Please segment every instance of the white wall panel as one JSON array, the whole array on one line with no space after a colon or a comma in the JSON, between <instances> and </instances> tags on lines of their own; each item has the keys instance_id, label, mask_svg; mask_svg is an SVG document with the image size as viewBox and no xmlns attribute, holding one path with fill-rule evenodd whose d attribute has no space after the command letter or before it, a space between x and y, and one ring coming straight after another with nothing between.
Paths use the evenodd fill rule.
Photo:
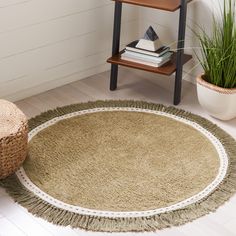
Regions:
<instances>
[{"instance_id":1,"label":"white wall panel","mask_svg":"<svg viewBox=\"0 0 236 236\"><path fill-rule=\"evenodd\" d=\"M114 3L108 0L4 0L0 0L0 97L14 100L23 98L48 89L53 88L53 80L56 86L62 85L72 80L67 80L66 75L76 74L80 74L79 78L73 77L74 80L81 79L82 74L89 76L98 71L100 72L109 68L106 64L106 60L111 50ZM125 5L124 8L122 22L122 43L124 45L138 36L138 19L139 13L137 8ZM56 78L60 78L58 83ZM91 73L88 72L91 67Z\"/></svg>"},{"instance_id":2,"label":"white wall panel","mask_svg":"<svg viewBox=\"0 0 236 236\"><path fill-rule=\"evenodd\" d=\"M111 49L114 3L109 0L0 0L0 98L5 98L13 100L17 100L72 81L109 69L109 65L106 64L106 59L111 54ZM166 44L172 44L172 48L176 48L178 28L178 11L174 13L139 7L132 6L124 4L122 23L122 33L121 42L123 46L132 40L142 36L148 26L151 25L156 29L162 40ZM210 30L211 14L215 7L218 0L196 0L189 4L188 13L188 27L192 29L196 29L196 23L202 25ZM186 65L184 78L189 79L193 81L195 76L201 72L201 68L195 65L198 63L196 59ZM192 49L199 46L188 28L186 36L186 47L188 53L195 54ZM191 70L196 67L197 69Z\"/></svg>"}]
</instances>

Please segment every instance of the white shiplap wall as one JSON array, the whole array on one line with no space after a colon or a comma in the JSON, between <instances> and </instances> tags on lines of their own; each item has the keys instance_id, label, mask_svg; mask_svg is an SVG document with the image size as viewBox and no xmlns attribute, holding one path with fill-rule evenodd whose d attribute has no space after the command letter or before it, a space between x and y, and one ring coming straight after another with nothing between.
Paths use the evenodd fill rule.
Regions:
<instances>
[{"instance_id":1,"label":"white shiplap wall","mask_svg":"<svg viewBox=\"0 0 236 236\"><path fill-rule=\"evenodd\" d=\"M111 55L111 49L114 3L109 0L0 0L0 98L5 98L13 101L21 99L56 87L109 69L109 65L106 62L107 57ZM178 20L178 12L172 13L145 8L132 6L124 4L122 23L122 31L121 44L124 45L132 40L142 36L146 28L150 25L154 26L158 32L162 40L167 44L177 42ZM211 13L214 7L219 0L195 0L189 5L188 12L188 27L195 29L195 23L209 27L211 20ZM201 69L199 66L193 71L191 69L196 67L197 61L193 59L185 68L185 73L184 78L193 81L196 75L200 73ZM186 38L186 48L191 48L198 45L189 29ZM187 49L189 53L194 54L192 49ZM157 76L150 73L149 76Z\"/></svg>"},{"instance_id":2,"label":"white shiplap wall","mask_svg":"<svg viewBox=\"0 0 236 236\"><path fill-rule=\"evenodd\" d=\"M112 1L106 0L0 0L0 98L5 98L13 101L74 81L108 69L110 66L105 62L111 51L111 46L114 5ZM124 45L138 36L138 21L139 13L137 8L125 5L124 8L122 21L122 39L121 44Z\"/></svg>"}]
</instances>

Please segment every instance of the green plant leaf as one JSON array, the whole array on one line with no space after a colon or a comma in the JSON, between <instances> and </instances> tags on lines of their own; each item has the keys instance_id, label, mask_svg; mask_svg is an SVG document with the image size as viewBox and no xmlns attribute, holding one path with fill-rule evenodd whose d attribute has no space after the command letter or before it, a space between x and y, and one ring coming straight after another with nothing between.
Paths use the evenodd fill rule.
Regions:
<instances>
[{"instance_id":1,"label":"green plant leaf","mask_svg":"<svg viewBox=\"0 0 236 236\"><path fill-rule=\"evenodd\" d=\"M212 17L212 32L210 36L203 27L198 26L199 32L194 32L200 43L201 49L201 56L197 55L199 61L205 72L205 79L209 82L215 85L225 88L236 88L236 0L224 0L224 8L220 8L221 13L218 19L214 14Z\"/></svg>"}]
</instances>

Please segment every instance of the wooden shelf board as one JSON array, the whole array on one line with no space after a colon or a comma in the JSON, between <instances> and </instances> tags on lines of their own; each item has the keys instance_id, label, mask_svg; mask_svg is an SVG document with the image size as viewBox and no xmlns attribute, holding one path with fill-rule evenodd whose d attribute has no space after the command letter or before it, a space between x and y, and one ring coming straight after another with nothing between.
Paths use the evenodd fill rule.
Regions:
<instances>
[{"instance_id":1,"label":"wooden shelf board","mask_svg":"<svg viewBox=\"0 0 236 236\"><path fill-rule=\"evenodd\" d=\"M145 65L128 61L121 59L121 55L123 52L123 51L119 53L119 54L112 57L107 60L108 63L115 64L128 67L142 70L155 73L166 75L168 76L172 74L176 71L176 58L177 54L175 53L173 56L171 61L162 66L158 68ZM190 55L184 54L184 64L188 62L188 61L192 59L192 56Z\"/></svg>"},{"instance_id":2,"label":"wooden shelf board","mask_svg":"<svg viewBox=\"0 0 236 236\"><path fill-rule=\"evenodd\" d=\"M136 5L140 6L153 8L162 10L169 11L173 12L180 8L180 4L181 0L112 0L114 1L118 1L124 3ZM188 2L191 2L193 0L188 0Z\"/></svg>"}]
</instances>

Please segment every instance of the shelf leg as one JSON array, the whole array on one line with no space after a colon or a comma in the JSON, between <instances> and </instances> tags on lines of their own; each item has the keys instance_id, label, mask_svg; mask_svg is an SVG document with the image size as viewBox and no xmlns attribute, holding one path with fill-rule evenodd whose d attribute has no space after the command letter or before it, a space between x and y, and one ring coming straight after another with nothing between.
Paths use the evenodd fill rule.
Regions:
<instances>
[{"instance_id":1,"label":"shelf leg","mask_svg":"<svg viewBox=\"0 0 236 236\"><path fill-rule=\"evenodd\" d=\"M122 7L122 3L118 1L115 2L114 22L113 37L112 56L113 56L119 53L120 43L120 37L121 25ZM116 90L117 86L118 69L118 65L112 64L111 66L110 85L110 90L112 91Z\"/></svg>"},{"instance_id":2,"label":"shelf leg","mask_svg":"<svg viewBox=\"0 0 236 236\"><path fill-rule=\"evenodd\" d=\"M187 0L181 0L180 14L179 21L179 25L178 42L177 61L177 65L175 82L174 101L174 105L178 105L181 101L182 80L183 70L183 59L185 43L186 24L187 8Z\"/></svg>"}]
</instances>

